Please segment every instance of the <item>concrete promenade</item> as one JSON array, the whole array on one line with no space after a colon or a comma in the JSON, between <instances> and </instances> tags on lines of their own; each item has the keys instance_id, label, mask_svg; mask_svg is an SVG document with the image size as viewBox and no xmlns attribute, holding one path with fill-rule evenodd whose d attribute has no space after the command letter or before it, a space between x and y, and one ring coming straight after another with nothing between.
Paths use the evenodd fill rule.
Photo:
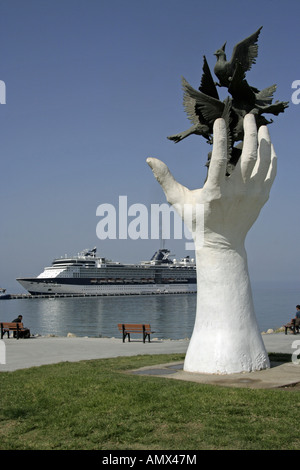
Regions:
<instances>
[{"instance_id":1,"label":"concrete promenade","mask_svg":"<svg viewBox=\"0 0 300 470\"><path fill-rule=\"evenodd\" d=\"M150 343L144 343L139 339L123 343L121 339L117 338L58 337L33 337L26 339L6 338L2 340L5 346L6 358L6 364L0 364L0 372L9 371L62 362L74 362L86 360L127 356L158 354L185 353L188 346L188 340L162 340L153 338ZM134 372L141 374L163 376L176 379L233 386L249 386L257 388L267 388L289 386L300 382L300 365L291 363L281 364L276 363L269 370L239 374L232 374L228 376L211 374L189 374L182 371L182 364L171 366L162 365ZM267 351L269 352L293 354L299 352L296 357L300 358L300 335L276 333L262 335Z\"/></svg>"},{"instance_id":2,"label":"concrete promenade","mask_svg":"<svg viewBox=\"0 0 300 470\"><path fill-rule=\"evenodd\" d=\"M10 371L48 364L63 362L76 362L81 360L85 360L116 357L121 356L132 356L142 354L167 354L175 352L185 353L188 346L188 340L183 340L175 341L154 339L149 342L143 343L141 339L123 343L122 339L116 338L69 337L43 337L39 336L26 339L5 338L4 341L6 348L6 364L0 364L0 371Z\"/></svg>"}]
</instances>

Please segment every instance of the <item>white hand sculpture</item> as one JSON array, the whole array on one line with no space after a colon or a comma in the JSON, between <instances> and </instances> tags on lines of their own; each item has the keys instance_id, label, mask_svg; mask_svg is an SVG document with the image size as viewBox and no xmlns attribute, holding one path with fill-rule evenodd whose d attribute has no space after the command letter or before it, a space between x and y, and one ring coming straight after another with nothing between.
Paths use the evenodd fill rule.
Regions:
<instances>
[{"instance_id":1,"label":"white hand sculpture","mask_svg":"<svg viewBox=\"0 0 300 470\"><path fill-rule=\"evenodd\" d=\"M214 145L207 180L202 189L190 190L178 183L173 177L165 164L154 158L148 158L147 162L164 191L168 202L173 205L193 233L195 243L197 278L197 309L195 325L184 363L184 370L194 372L217 373L231 373L264 369L269 367L269 360L257 324L253 304L247 264L247 257L244 245L245 237L268 199L270 190L276 174L276 157L266 126L260 127L258 135L254 116L250 114L244 117L244 142L242 154L231 176L226 178L227 151L226 130L224 119L216 120L214 126ZM203 204L204 212L203 226L197 228L195 214L193 221L185 216L184 207L195 207ZM197 229L204 231L201 244L197 243Z\"/></svg>"}]
</instances>

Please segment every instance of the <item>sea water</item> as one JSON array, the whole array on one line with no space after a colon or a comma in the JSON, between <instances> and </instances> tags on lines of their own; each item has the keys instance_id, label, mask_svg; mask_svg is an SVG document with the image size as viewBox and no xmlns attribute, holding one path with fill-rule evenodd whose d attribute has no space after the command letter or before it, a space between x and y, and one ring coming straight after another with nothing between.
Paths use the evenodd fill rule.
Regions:
<instances>
[{"instance_id":1,"label":"sea water","mask_svg":"<svg viewBox=\"0 0 300 470\"><path fill-rule=\"evenodd\" d=\"M35 299L13 299L0 301L0 321L11 321L22 313L24 325L30 329L32 334L63 336L72 333L78 336L101 337L121 337L117 327L117 323L151 323L151 328L155 331L154 338L177 339L190 338L193 330L196 310L196 294L162 294L156 295L91 297ZM252 287L255 310L258 324L260 331L266 331L271 328L276 329L290 320L295 314L295 306L300 303L300 293L298 283L254 283Z\"/></svg>"}]
</instances>

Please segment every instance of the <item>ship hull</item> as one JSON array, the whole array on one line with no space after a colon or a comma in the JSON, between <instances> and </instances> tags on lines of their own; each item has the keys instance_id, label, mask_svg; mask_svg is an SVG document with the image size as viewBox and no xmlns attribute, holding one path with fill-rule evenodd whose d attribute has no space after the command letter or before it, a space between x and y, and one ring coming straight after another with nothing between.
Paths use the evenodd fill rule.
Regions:
<instances>
[{"instance_id":1,"label":"ship hull","mask_svg":"<svg viewBox=\"0 0 300 470\"><path fill-rule=\"evenodd\" d=\"M66 279L57 279L49 281L49 279L16 279L31 295L40 295L71 294L94 295L134 295L172 293L182 294L187 293L196 293L197 289L196 282L171 283L157 284L153 283L147 284L124 284L112 283L96 284L94 285L86 282L84 283L80 283L80 279L77 279L75 284Z\"/></svg>"}]
</instances>

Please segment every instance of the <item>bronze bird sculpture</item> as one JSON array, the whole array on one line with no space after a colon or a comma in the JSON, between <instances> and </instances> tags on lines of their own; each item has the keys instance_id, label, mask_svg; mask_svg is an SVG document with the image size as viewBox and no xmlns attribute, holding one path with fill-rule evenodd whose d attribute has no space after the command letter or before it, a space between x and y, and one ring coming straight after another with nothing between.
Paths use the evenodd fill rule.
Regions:
<instances>
[{"instance_id":1,"label":"bronze bird sculpture","mask_svg":"<svg viewBox=\"0 0 300 470\"><path fill-rule=\"evenodd\" d=\"M196 102L195 98L188 92L186 79L182 78L182 85L184 92L183 102L186 113L189 119L193 125L188 129L182 132L167 137L168 139L173 141L177 143L181 141L187 137L193 134L202 136L206 139L208 143L211 143L211 138L212 128L207 121L203 116L199 107Z\"/></svg>"},{"instance_id":2,"label":"bronze bird sculpture","mask_svg":"<svg viewBox=\"0 0 300 470\"><path fill-rule=\"evenodd\" d=\"M231 173L232 169L238 160L241 152L240 146L234 147L234 143L242 139L243 135L243 117L238 115L232 108L232 98L227 97L224 102L220 101L218 93L205 56L203 57L203 72L200 85L197 92L182 76L182 85L184 93L184 97L183 102L186 113L193 124L193 126L182 132L168 137L168 139L178 143L192 134L204 136L209 144L213 144L213 126L215 119L221 117L225 119L227 130L227 152L228 166L227 176ZM208 153L208 160L205 166L209 167L210 155Z\"/></svg>"},{"instance_id":3,"label":"bronze bird sculpture","mask_svg":"<svg viewBox=\"0 0 300 470\"><path fill-rule=\"evenodd\" d=\"M193 134L205 137L209 144L213 144L213 127L215 120L221 117L225 120L227 131L227 177L231 174L240 157L242 149L244 136L244 116L249 113L254 114L256 122L258 128L263 125L271 124L273 120L267 120L263 114L271 114L276 116L287 108L289 102L278 102L272 103L276 85L265 88L261 91L254 87L249 85L246 79L246 73L255 62L258 51L257 41L262 27L253 34L236 45L233 50L231 60L227 61L225 53L225 44L215 54L218 60L213 69L220 83L215 83L211 73L205 55L203 63L201 82L197 91L182 77L182 85L184 93L183 102L186 113L193 125L186 131L167 137L176 143ZM216 85L227 88L230 95L224 101L220 100ZM209 166L211 155L210 151L206 165Z\"/></svg>"},{"instance_id":4,"label":"bronze bird sculpture","mask_svg":"<svg viewBox=\"0 0 300 470\"><path fill-rule=\"evenodd\" d=\"M288 102L282 102L276 101L272 105L273 95L276 90L276 84L268 87L261 91L249 85L245 77L245 73L241 64L237 61L234 73L228 88L229 93L232 95L233 101L233 107L237 112L242 114L243 116L248 113L252 113L259 117L263 114L272 114L277 116L278 114L283 112L288 106ZM258 126L273 122L264 119L257 119L257 124Z\"/></svg>"},{"instance_id":5,"label":"bronze bird sculpture","mask_svg":"<svg viewBox=\"0 0 300 470\"><path fill-rule=\"evenodd\" d=\"M225 121L227 130L227 152L228 168L227 175L229 175L229 168L236 164L241 152L240 150L233 147L235 141L242 139L243 133L243 120L232 110L232 98L228 97L222 103L219 99L196 90L187 82L185 78L182 78L182 84L184 92L184 102L186 111L190 119L194 121L194 125L188 130L167 138L177 143L192 134L200 135L204 136L209 144L213 144L213 127L214 121L221 116ZM209 165L210 157L208 155L208 162L205 166ZM202 89L200 85L199 90Z\"/></svg>"},{"instance_id":6,"label":"bronze bird sculpture","mask_svg":"<svg viewBox=\"0 0 300 470\"><path fill-rule=\"evenodd\" d=\"M239 62L245 72L249 71L254 63L255 63L258 51L257 41L262 27L260 27L257 31L250 36L245 39L241 41L234 47L231 59L228 62L227 60L225 52L226 41L221 48L217 50L214 54L217 58L217 61L214 68L214 73L220 81L216 84L219 86L228 87L234 73L237 61Z\"/></svg>"},{"instance_id":7,"label":"bronze bird sculpture","mask_svg":"<svg viewBox=\"0 0 300 470\"><path fill-rule=\"evenodd\" d=\"M193 125L188 129L182 132L166 137L176 143L177 143L189 136L193 134L202 136L206 139L208 143L212 143L211 137L212 131L212 126L203 116L199 107L196 102L195 98L190 94L188 89L190 85L182 76L182 87L184 92L183 103L186 114ZM217 90L213 79L205 55L203 61L203 72L199 89L201 92L218 100L219 98Z\"/></svg>"}]
</instances>

